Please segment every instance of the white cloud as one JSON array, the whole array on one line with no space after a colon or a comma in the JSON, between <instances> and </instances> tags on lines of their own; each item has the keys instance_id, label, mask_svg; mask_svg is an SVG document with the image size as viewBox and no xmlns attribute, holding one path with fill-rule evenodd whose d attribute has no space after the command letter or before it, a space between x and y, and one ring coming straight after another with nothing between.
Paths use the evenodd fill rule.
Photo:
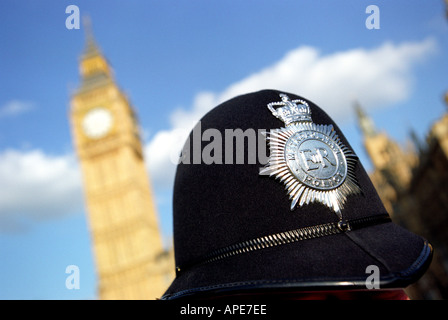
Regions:
<instances>
[{"instance_id":1,"label":"white cloud","mask_svg":"<svg viewBox=\"0 0 448 320\"><path fill-rule=\"evenodd\" d=\"M0 118L2 118L14 116L27 112L33 109L34 108L34 104L30 102L26 101L16 100L10 100L0 107Z\"/></svg>"},{"instance_id":2,"label":"white cloud","mask_svg":"<svg viewBox=\"0 0 448 320\"><path fill-rule=\"evenodd\" d=\"M24 152L13 150L7 150L0 153L0 219L4 221L10 221L26 218L35 220L68 214L77 210L82 210L83 205L80 173L75 159L72 155L56 156L45 155L41 150L35 150Z\"/></svg>"},{"instance_id":3,"label":"white cloud","mask_svg":"<svg viewBox=\"0 0 448 320\"><path fill-rule=\"evenodd\" d=\"M181 128L173 128L172 130L160 131L152 138L151 142L145 145L144 149L147 167L150 175L152 185L155 187L171 188L174 177L176 166L175 164L178 154L182 147L189 133L189 130Z\"/></svg>"},{"instance_id":4,"label":"white cloud","mask_svg":"<svg viewBox=\"0 0 448 320\"><path fill-rule=\"evenodd\" d=\"M435 52L438 46L433 38L421 41L396 44L388 42L376 48L370 49L360 48L323 55L314 47L302 46L289 52L277 62L245 78L230 85L220 93L206 92L199 92L190 108L177 110L171 114L171 129L156 133L145 149L153 184L166 186L174 176L175 166L170 159L174 154L178 153L189 132L197 121L207 112L220 103L238 95L264 89L277 89L301 95L318 104L339 123L353 113L352 106L354 100L359 100L365 109L382 108L407 99L410 95L413 83L413 73L415 65Z\"/></svg>"}]
</instances>

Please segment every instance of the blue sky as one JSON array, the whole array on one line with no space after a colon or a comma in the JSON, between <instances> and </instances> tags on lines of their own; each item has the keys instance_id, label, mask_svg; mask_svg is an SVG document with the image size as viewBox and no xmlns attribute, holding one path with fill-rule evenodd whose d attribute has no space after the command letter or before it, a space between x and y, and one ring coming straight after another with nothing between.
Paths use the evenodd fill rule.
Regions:
<instances>
[{"instance_id":1,"label":"blue sky","mask_svg":"<svg viewBox=\"0 0 448 320\"><path fill-rule=\"evenodd\" d=\"M0 6L0 299L96 299L96 277L84 207L79 170L73 148L68 118L70 95L79 84L78 61L85 44L84 29L66 29L66 6L73 4L78 6L82 15L90 15L96 40L113 67L118 84L129 96L139 116L148 168L158 208L161 228L165 240L171 236L171 192L174 167L168 158L194 122L214 105L235 95L265 88L274 88L296 93L316 102L336 120L366 167L371 167L365 155L353 113L352 102L357 99L372 117L378 129L387 131L393 139L404 144L412 127L422 140L434 121L446 111L442 98L448 87L447 78L448 25L442 0L420 1L291 1L220 0L158 1L21 1L3 0ZM68 290L65 285L67 265L78 265L80 272L80 290ZM380 10L380 30L366 29L366 6L376 4Z\"/></svg>"}]
</instances>

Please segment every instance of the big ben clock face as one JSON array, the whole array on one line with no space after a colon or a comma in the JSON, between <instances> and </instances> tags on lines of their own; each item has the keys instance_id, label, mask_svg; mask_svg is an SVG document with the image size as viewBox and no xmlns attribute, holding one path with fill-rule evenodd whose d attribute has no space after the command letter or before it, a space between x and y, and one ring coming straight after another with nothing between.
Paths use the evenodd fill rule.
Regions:
<instances>
[{"instance_id":1,"label":"big ben clock face","mask_svg":"<svg viewBox=\"0 0 448 320\"><path fill-rule=\"evenodd\" d=\"M110 130L112 126L113 122L113 116L109 110L102 107L98 107L89 111L85 116L82 122L82 127L85 134L89 137L94 139L98 139L105 136Z\"/></svg>"}]
</instances>

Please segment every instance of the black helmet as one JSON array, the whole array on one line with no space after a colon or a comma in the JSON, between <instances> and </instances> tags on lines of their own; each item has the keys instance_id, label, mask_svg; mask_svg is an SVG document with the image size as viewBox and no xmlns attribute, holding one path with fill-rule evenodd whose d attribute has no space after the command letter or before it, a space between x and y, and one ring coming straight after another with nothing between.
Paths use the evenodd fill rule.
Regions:
<instances>
[{"instance_id":1,"label":"black helmet","mask_svg":"<svg viewBox=\"0 0 448 320\"><path fill-rule=\"evenodd\" d=\"M279 290L309 290L366 289L367 267L374 266L378 271L380 288L402 288L417 280L428 267L432 256L432 246L424 239L392 223L365 170L339 128L328 115L311 101L293 94L272 90L264 90L234 98L219 105L204 116L192 132L182 152L175 179L173 205L174 241L176 268L176 277L161 299L172 299L184 297Z\"/></svg>"}]
</instances>

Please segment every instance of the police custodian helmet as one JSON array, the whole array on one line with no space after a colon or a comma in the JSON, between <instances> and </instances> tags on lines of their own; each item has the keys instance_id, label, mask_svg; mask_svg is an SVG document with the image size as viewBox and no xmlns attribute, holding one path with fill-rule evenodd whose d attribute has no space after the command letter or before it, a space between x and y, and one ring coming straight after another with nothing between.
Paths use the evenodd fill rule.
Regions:
<instances>
[{"instance_id":1,"label":"police custodian helmet","mask_svg":"<svg viewBox=\"0 0 448 320\"><path fill-rule=\"evenodd\" d=\"M416 281L428 267L432 256L432 247L426 240L392 223L365 170L339 128L328 115L311 101L293 94L272 90L264 90L236 97L221 104L204 116L192 132L184 147L176 172L173 200L173 213L176 277L161 299L225 295L243 293L293 290L298 291L352 289L366 289L366 267L375 265L379 273L379 288L402 288ZM249 133L254 133L258 140L255 144ZM239 142L235 137L237 133L243 135Z\"/></svg>"}]
</instances>

